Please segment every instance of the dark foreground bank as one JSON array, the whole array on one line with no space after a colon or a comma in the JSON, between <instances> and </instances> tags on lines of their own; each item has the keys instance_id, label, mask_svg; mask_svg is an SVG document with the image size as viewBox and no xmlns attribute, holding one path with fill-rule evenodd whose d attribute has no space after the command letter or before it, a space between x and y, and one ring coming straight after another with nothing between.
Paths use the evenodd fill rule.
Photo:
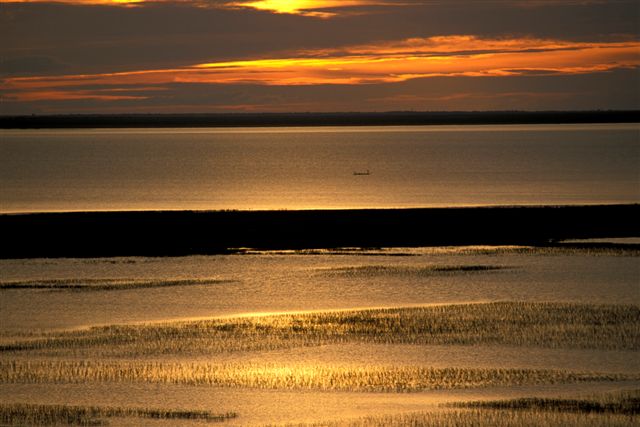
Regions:
<instances>
[{"instance_id":1,"label":"dark foreground bank","mask_svg":"<svg viewBox=\"0 0 640 427\"><path fill-rule=\"evenodd\" d=\"M290 126L374 126L451 125L526 124L602 123L640 123L640 110L629 111L499 111L477 112L401 112L345 113L223 113L201 114L101 114L0 116L0 128L10 129L63 128L142 128L175 127L235 127Z\"/></svg>"},{"instance_id":2,"label":"dark foreground bank","mask_svg":"<svg viewBox=\"0 0 640 427\"><path fill-rule=\"evenodd\" d=\"M159 211L14 214L0 215L0 230L3 235L0 258L142 256L167 256L226 253L234 248L287 249L352 247L395 247L486 244L491 245L548 245L560 240L611 237L640 237L640 204L621 205L539 207L497 207L295 211Z\"/></svg>"}]
</instances>

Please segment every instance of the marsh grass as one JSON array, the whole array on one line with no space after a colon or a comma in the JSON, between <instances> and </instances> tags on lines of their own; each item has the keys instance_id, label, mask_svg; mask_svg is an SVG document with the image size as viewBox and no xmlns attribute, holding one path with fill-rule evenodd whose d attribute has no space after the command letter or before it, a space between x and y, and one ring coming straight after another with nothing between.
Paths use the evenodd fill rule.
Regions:
<instances>
[{"instance_id":1,"label":"marsh grass","mask_svg":"<svg viewBox=\"0 0 640 427\"><path fill-rule=\"evenodd\" d=\"M433 412L410 413L396 415L363 417L356 419L305 424L284 424L279 427L421 427L478 427L482 426L503 427L538 427L542 426L557 427L626 427L637 426L637 417L613 414L575 413L528 411L512 411L469 409L463 410L452 410Z\"/></svg>"},{"instance_id":2,"label":"marsh grass","mask_svg":"<svg viewBox=\"0 0 640 427\"><path fill-rule=\"evenodd\" d=\"M495 386L558 384L604 381L640 380L640 375L583 373L555 370L523 369L484 369L374 366L315 365L236 363L216 364L196 362L179 363L117 361L20 361L0 362L0 383L45 383L136 382L189 385L205 385L225 387L243 387L265 389L301 389L333 391L380 392L415 392L427 390L472 388Z\"/></svg>"},{"instance_id":3,"label":"marsh grass","mask_svg":"<svg viewBox=\"0 0 640 427\"><path fill-rule=\"evenodd\" d=\"M82 406L52 405L30 404L0 404L0 425L18 426L31 425L103 425L109 423L104 418L125 417L146 418L170 420L203 420L213 422L221 422L237 417L236 413L230 412L218 414L206 411L169 410L161 409L135 408Z\"/></svg>"},{"instance_id":4,"label":"marsh grass","mask_svg":"<svg viewBox=\"0 0 640 427\"><path fill-rule=\"evenodd\" d=\"M306 424L287 424L280 427L314 427L318 426L333 427L341 426L356 427L365 427L436 426L446 427L509 426L563 426L607 427L612 426L636 426L638 421L640 390L632 390L596 395L580 399L523 398L510 400L488 401L458 402L440 405L444 409L427 412L419 412L382 416L368 416L355 419Z\"/></svg>"},{"instance_id":5,"label":"marsh grass","mask_svg":"<svg viewBox=\"0 0 640 427\"><path fill-rule=\"evenodd\" d=\"M317 269L318 274L332 276L357 277L386 276L425 276L446 275L491 272L508 269L509 267L494 265L436 265L414 266L365 265L361 266L357 266Z\"/></svg>"},{"instance_id":6,"label":"marsh grass","mask_svg":"<svg viewBox=\"0 0 640 427\"><path fill-rule=\"evenodd\" d=\"M324 249L274 250L262 250L246 248L240 248L232 250L235 255L302 255L375 256L404 257L430 255L490 255L511 254L534 255L578 255L601 256L640 256L640 244L599 244L581 245L559 242L552 245L544 246L500 245L446 246L407 248L346 248Z\"/></svg>"},{"instance_id":7,"label":"marsh grass","mask_svg":"<svg viewBox=\"0 0 640 427\"><path fill-rule=\"evenodd\" d=\"M117 279L46 279L48 280L14 281L0 282L0 290L19 289L28 289L58 291L66 290L77 291L112 291L151 288L157 288L181 286L208 285L231 283L235 281L231 280L207 279L156 280Z\"/></svg>"},{"instance_id":8,"label":"marsh grass","mask_svg":"<svg viewBox=\"0 0 640 427\"><path fill-rule=\"evenodd\" d=\"M154 324L95 327L84 330L51 333L42 338L36 338L0 345L0 354L23 352L63 356L74 355L82 357L131 357L147 355L192 354L212 354L280 349L338 343L429 344L534 346L548 348L572 348L618 350L640 350L640 307L633 305L606 305L558 303L498 302L482 304L462 304L409 308L378 309L230 318Z\"/></svg>"},{"instance_id":9,"label":"marsh grass","mask_svg":"<svg viewBox=\"0 0 640 427\"><path fill-rule=\"evenodd\" d=\"M411 248L398 249L396 248L364 248L354 247L352 248L314 249L299 249L277 250L267 250L247 248L240 248L230 249L234 255L282 255L286 256L297 255L318 255L325 256L329 255L350 256L397 256L402 257L422 255Z\"/></svg>"},{"instance_id":10,"label":"marsh grass","mask_svg":"<svg viewBox=\"0 0 640 427\"><path fill-rule=\"evenodd\" d=\"M610 413L636 416L640 414L640 390L636 390L629 392L621 393L617 396L607 396L579 399L543 398L532 397L507 400L463 402L451 404L452 407L463 408L536 411L550 411L565 412L588 413Z\"/></svg>"}]
</instances>

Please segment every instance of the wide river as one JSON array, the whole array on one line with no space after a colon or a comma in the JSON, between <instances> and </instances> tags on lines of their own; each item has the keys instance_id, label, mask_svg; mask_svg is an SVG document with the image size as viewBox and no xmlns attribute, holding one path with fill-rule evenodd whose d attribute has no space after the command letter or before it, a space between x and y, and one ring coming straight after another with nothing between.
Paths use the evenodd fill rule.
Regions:
<instances>
[{"instance_id":1,"label":"wide river","mask_svg":"<svg viewBox=\"0 0 640 427\"><path fill-rule=\"evenodd\" d=\"M0 130L0 212L66 211L74 210L241 209L379 208L478 205L633 203L640 202L640 126L636 124L596 124L592 125L533 125L378 127L244 128L224 129L135 129Z\"/></svg>"}]
</instances>

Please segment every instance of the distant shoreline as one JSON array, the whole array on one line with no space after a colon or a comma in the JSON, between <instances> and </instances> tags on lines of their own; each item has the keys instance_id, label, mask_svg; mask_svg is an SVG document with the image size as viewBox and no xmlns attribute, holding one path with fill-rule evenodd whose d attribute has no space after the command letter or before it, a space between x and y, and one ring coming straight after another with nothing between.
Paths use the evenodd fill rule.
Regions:
<instances>
[{"instance_id":1,"label":"distant shoreline","mask_svg":"<svg viewBox=\"0 0 640 427\"><path fill-rule=\"evenodd\" d=\"M222 113L200 114L107 114L29 115L0 116L0 129L50 129L73 128L153 128L182 127L262 127L311 126L408 126L431 125L491 125L514 124L570 124L603 123L640 123L640 109L620 111L522 111L454 112L385 112L363 113Z\"/></svg>"},{"instance_id":2,"label":"distant shoreline","mask_svg":"<svg viewBox=\"0 0 640 427\"><path fill-rule=\"evenodd\" d=\"M151 256L176 256L232 253L234 248L251 248L267 250L298 249L326 249L346 247L404 247L482 245L515 245L548 246L562 240L575 239L640 237L640 204L618 205L542 206L344 210L272 211L158 211L0 214L0 230L4 241L0 248L0 258Z\"/></svg>"}]
</instances>

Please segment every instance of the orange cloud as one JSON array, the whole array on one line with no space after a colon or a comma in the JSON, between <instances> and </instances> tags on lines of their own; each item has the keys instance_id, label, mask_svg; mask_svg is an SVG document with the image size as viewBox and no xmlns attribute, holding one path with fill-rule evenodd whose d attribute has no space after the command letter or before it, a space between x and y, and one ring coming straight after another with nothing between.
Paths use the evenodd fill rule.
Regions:
<instances>
[{"instance_id":1,"label":"orange cloud","mask_svg":"<svg viewBox=\"0 0 640 427\"><path fill-rule=\"evenodd\" d=\"M311 85L332 84L353 85L400 82L412 79L439 76L513 76L529 74L581 74L607 71L619 68L634 68L640 66L640 42L636 41L590 43L528 38L486 39L470 36L447 36L387 42L329 50L304 51L290 57L205 63L180 68L80 75L6 78L3 83L3 90L22 99L28 96L21 92L45 92L57 88L85 90L91 86L130 87L176 83L241 84L270 85Z\"/></svg>"},{"instance_id":2,"label":"orange cloud","mask_svg":"<svg viewBox=\"0 0 640 427\"><path fill-rule=\"evenodd\" d=\"M121 95L113 95L105 94L99 91L75 90L77 91L49 90L41 90L43 91L22 92L10 95L7 99L24 102L29 101L39 101L46 100L50 101L54 100L85 100L87 99L105 101L134 100L149 99L145 96Z\"/></svg>"},{"instance_id":3,"label":"orange cloud","mask_svg":"<svg viewBox=\"0 0 640 427\"><path fill-rule=\"evenodd\" d=\"M367 6L401 6L404 4L392 1L372 0L244 0L229 4L233 6L252 8L277 13L294 14L326 18L335 16L337 12L330 12L324 10L326 9L337 9L350 7Z\"/></svg>"},{"instance_id":4,"label":"orange cloud","mask_svg":"<svg viewBox=\"0 0 640 427\"><path fill-rule=\"evenodd\" d=\"M251 9L280 14L290 14L321 18L328 18L356 13L349 9L372 6L403 7L407 6L448 4L451 0L0 0L0 4L5 3L59 3L71 5L95 5L129 7L155 3L169 3L189 5L195 7L233 9ZM594 4L606 3L606 0L512 0L507 4L502 0L485 0L504 6L533 9L539 7L568 6L582 6ZM357 13L363 13L359 9Z\"/></svg>"},{"instance_id":5,"label":"orange cloud","mask_svg":"<svg viewBox=\"0 0 640 427\"><path fill-rule=\"evenodd\" d=\"M324 18L336 16L339 9L366 6L404 6L406 3L390 0L0 0L0 3L60 3L74 5L138 6L147 3L172 3L187 4L199 7L216 7L230 9L253 9L282 14L292 14Z\"/></svg>"},{"instance_id":6,"label":"orange cloud","mask_svg":"<svg viewBox=\"0 0 640 427\"><path fill-rule=\"evenodd\" d=\"M146 4L169 3L186 5L199 8L240 9L251 9L278 14L284 14L297 15L318 18L329 18L347 15L356 13L353 8L363 8L367 6L375 6L402 7L416 4L416 0L405 0L401 1L393 0L0 0L0 4L5 3L58 3L70 5L130 7L138 7ZM357 13L364 13L361 9Z\"/></svg>"},{"instance_id":7,"label":"orange cloud","mask_svg":"<svg viewBox=\"0 0 640 427\"><path fill-rule=\"evenodd\" d=\"M99 5L122 6L129 6L150 1L164 1L162 0L0 0L0 3L59 3L75 5Z\"/></svg>"},{"instance_id":8,"label":"orange cloud","mask_svg":"<svg viewBox=\"0 0 640 427\"><path fill-rule=\"evenodd\" d=\"M527 37L515 38L496 38L492 39L482 38L472 35L452 35L448 36L438 36L423 38L413 38L397 41L388 41L371 44L352 46L340 49L319 50L309 51L310 54L337 55L341 53L360 54L426 54L445 53L468 54L514 52L531 53L539 51L576 50L597 47L613 47L626 46L629 41L602 43L580 42L550 39L543 39Z\"/></svg>"}]
</instances>

